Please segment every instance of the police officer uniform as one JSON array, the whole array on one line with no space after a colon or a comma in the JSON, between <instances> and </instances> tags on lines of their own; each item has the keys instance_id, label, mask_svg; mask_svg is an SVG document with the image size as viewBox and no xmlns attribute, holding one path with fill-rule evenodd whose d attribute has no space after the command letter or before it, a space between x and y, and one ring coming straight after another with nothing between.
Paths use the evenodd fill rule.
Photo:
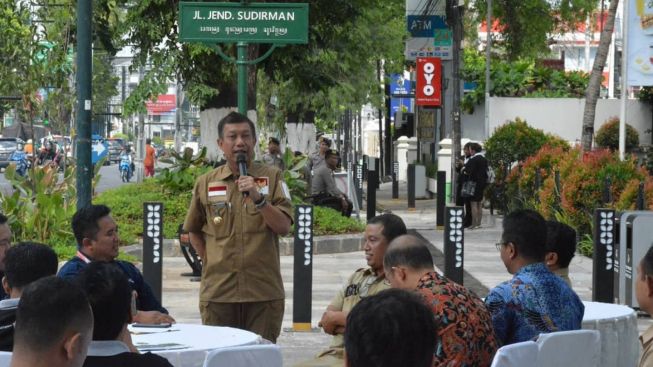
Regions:
<instances>
[{"instance_id":1,"label":"police officer uniform","mask_svg":"<svg viewBox=\"0 0 653 367\"><path fill-rule=\"evenodd\" d=\"M226 164L198 178L184 225L184 230L203 234L206 246L200 290L200 309L203 324L237 327L249 330L275 342L280 332L284 309L284 292L280 269L278 236L267 227L261 214L251 199L245 199L235 183L237 177ZM254 177L261 193L269 205L273 205L293 220L289 189L282 180L282 174L278 169L254 162L249 169L249 175Z\"/></svg>"},{"instance_id":2,"label":"police officer uniform","mask_svg":"<svg viewBox=\"0 0 653 367\"><path fill-rule=\"evenodd\" d=\"M390 285L384 276L377 277L371 267L356 270L350 277L345 286L341 288L330 303L330 309L337 311L350 312L357 303L363 298L374 295L385 289L389 289ZM327 350L321 351L314 360L301 363L298 366L306 367L311 366L315 367L322 366L342 366L344 358L344 334L338 334L333 336L332 342Z\"/></svg>"}]
</instances>

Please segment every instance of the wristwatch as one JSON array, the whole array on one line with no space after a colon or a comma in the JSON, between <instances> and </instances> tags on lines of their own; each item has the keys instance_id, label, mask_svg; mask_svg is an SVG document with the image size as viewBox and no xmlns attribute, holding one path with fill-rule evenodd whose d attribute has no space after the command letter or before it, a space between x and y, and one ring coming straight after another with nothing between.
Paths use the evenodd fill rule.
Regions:
<instances>
[{"instance_id":1,"label":"wristwatch","mask_svg":"<svg viewBox=\"0 0 653 367\"><path fill-rule=\"evenodd\" d=\"M254 202L256 208L259 209L263 208L266 204L267 206L267 201L265 195L261 195L260 199L258 201Z\"/></svg>"}]
</instances>

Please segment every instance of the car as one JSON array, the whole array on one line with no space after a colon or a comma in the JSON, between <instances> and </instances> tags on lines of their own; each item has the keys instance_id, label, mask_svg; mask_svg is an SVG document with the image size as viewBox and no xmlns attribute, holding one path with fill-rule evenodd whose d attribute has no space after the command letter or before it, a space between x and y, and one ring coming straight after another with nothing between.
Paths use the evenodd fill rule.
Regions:
<instances>
[{"instance_id":1,"label":"car","mask_svg":"<svg viewBox=\"0 0 653 367\"><path fill-rule=\"evenodd\" d=\"M107 141L109 148L109 156L108 161L109 163L113 162L118 163L120 160L120 154L124 147L126 143L124 139L118 138L110 138L105 140Z\"/></svg>"},{"instance_id":2,"label":"car","mask_svg":"<svg viewBox=\"0 0 653 367\"><path fill-rule=\"evenodd\" d=\"M13 137L4 137L0 139L0 168L6 168L11 162L11 157L15 150L24 150L24 142L22 139Z\"/></svg>"}]
</instances>

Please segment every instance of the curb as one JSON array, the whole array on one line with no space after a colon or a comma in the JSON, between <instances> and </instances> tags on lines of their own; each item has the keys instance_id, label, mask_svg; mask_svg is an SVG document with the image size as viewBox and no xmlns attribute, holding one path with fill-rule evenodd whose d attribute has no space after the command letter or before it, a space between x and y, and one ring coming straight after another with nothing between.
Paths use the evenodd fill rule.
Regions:
<instances>
[{"instance_id":1,"label":"curb","mask_svg":"<svg viewBox=\"0 0 653 367\"><path fill-rule=\"evenodd\" d=\"M313 237L313 254L326 254L337 253L354 252L362 250L364 241L362 233L320 236ZM179 240L177 239L163 239L163 256L168 257L182 257ZM292 256L294 252L294 237L282 237L279 241L280 256ZM121 247L120 250L125 253L135 257L142 262L142 243L135 244Z\"/></svg>"}]
</instances>

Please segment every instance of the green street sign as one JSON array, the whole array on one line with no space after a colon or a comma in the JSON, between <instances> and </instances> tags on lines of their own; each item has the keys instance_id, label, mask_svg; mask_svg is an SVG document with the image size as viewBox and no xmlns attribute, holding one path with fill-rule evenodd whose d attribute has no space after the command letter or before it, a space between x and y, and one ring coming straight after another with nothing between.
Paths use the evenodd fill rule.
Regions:
<instances>
[{"instance_id":1,"label":"green street sign","mask_svg":"<svg viewBox=\"0 0 653 367\"><path fill-rule=\"evenodd\" d=\"M290 3L246 3L179 2L179 30L181 42L222 43L238 42L284 44L304 44L308 42L308 4Z\"/></svg>"}]
</instances>

